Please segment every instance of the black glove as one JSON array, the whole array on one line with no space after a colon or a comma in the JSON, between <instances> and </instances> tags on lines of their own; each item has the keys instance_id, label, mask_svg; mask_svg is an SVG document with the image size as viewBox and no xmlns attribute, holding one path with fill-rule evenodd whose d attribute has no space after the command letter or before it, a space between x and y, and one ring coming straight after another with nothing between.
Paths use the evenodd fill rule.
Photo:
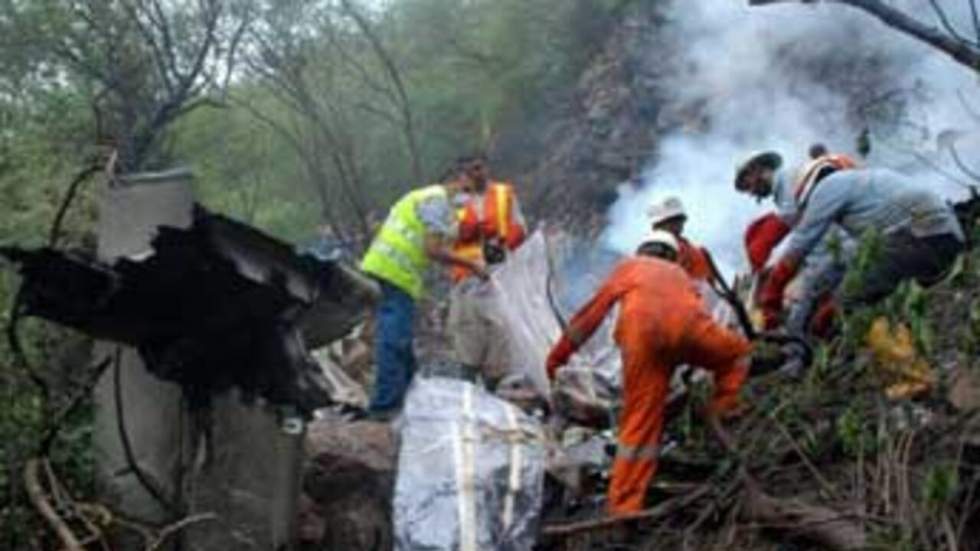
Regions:
<instances>
[{"instance_id":1,"label":"black glove","mask_svg":"<svg viewBox=\"0 0 980 551\"><path fill-rule=\"evenodd\" d=\"M485 262L489 265L503 263L506 259L506 250L497 240L485 240L483 246L483 251Z\"/></svg>"}]
</instances>

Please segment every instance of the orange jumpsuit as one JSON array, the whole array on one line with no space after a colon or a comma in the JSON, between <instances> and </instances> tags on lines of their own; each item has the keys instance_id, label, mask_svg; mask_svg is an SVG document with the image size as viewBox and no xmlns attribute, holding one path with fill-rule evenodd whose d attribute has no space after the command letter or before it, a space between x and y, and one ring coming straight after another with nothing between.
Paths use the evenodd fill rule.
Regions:
<instances>
[{"instance_id":1,"label":"orange jumpsuit","mask_svg":"<svg viewBox=\"0 0 980 551\"><path fill-rule=\"evenodd\" d=\"M671 376L675 367L684 364L701 366L713 372L715 379L714 396L707 410L711 414L723 413L737 406L737 394L748 373L747 357L751 346L744 338L716 324L703 309L701 299L687 274L677 265L651 257L635 257L621 263L590 302L582 308L570 322L569 328L552 350L548 360L549 375L566 362L576 348L594 332L611 308L618 302L621 308L614 335L622 353L624 382L623 408L620 416L618 445L608 496L608 508L612 514L642 510L647 488L655 473Z\"/></svg>"},{"instance_id":2,"label":"orange jumpsuit","mask_svg":"<svg viewBox=\"0 0 980 551\"><path fill-rule=\"evenodd\" d=\"M702 248L695 245L683 237L678 237L679 248L677 262L688 274L691 278L706 281L710 281L713 277L712 271L706 255L708 253Z\"/></svg>"}]
</instances>

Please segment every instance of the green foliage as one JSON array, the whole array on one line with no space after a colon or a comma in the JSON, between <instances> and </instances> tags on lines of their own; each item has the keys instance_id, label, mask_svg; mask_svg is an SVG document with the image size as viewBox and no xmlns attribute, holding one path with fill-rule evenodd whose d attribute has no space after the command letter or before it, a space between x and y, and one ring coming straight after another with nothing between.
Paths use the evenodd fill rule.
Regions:
<instances>
[{"instance_id":1,"label":"green foliage","mask_svg":"<svg viewBox=\"0 0 980 551\"><path fill-rule=\"evenodd\" d=\"M945 464L938 464L932 466L929 470L923 483L922 493L930 509L936 511L944 507L950 503L955 496L958 485L958 477L955 465Z\"/></svg>"},{"instance_id":2,"label":"green foliage","mask_svg":"<svg viewBox=\"0 0 980 551\"><path fill-rule=\"evenodd\" d=\"M887 306L895 318L903 321L909 325L916 348L925 355L931 355L933 351L934 336L929 317L928 304L928 297L922 288L915 281L909 281L902 284L896 292L889 299Z\"/></svg>"},{"instance_id":3,"label":"green foliage","mask_svg":"<svg viewBox=\"0 0 980 551\"><path fill-rule=\"evenodd\" d=\"M883 240L879 232L870 227L859 239L858 248L842 284L842 290L845 296L852 296L858 293L862 287L871 267L879 261L882 255Z\"/></svg>"},{"instance_id":4,"label":"green foliage","mask_svg":"<svg viewBox=\"0 0 980 551\"><path fill-rule=\"evenodd\" d=\"M837 437L845 454L851 457L856 457L867 454L876 448L875 436L869 429L867 420L864 415L864 411L859 404L851 404L837 419L835 428Z\"/></svg>"}]
</instances>

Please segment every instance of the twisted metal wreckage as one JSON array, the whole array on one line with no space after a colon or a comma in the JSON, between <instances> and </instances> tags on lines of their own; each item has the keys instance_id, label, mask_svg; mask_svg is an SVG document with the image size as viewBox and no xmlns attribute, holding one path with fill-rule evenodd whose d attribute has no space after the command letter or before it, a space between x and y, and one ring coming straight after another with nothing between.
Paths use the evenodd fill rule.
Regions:
<instances>
[{"instance_id":1,"label":"twisted metal wreckage","mask_svg":"<svg viewBox=\"0 0 980 551\"><path fill-rule=\"evenodd\" d=\"M362 320L378 292L374 283L338 261L298 253L293 246L194 203L188 170L109 177L109 185L101 191L97 254L46 248L3 247L0 254L16 264L23 278L14 318L35 315L97 338L96 356L108 357L113 369L103 372L94 390L96 413L94 441L102 499L114 509L160 525L219 511L221 519L184 528L179 538L199 549L226 549L247 543L260 549L289 545L298 494L304 425L315 410L332 404L330 382L309 351L338 339Z\"/></svg>"}]
</instances>

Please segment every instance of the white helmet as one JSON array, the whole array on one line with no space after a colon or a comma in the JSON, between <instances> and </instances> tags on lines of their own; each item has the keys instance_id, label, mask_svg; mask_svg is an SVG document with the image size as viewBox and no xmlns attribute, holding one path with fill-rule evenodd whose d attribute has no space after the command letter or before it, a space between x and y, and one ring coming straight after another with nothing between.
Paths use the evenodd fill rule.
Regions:
<instances>
[{"instance_id":1,"label":"white helmet","mask_svg":"<svg viewBox=\"0 0 980 551\"><path fill-rule=\"evenodd\" d=\"M679 198L672 196L659 203L654 203L648 209L647 213L652 225L656 225L673 218L680 217L686 218L686 213L683 205Z\"/></svg>"},{"instance_id":2,"label":"white helmet","mask_svg":"<svg viewBox=\"0 0 980 551\"><path fill-rule=\"evenodd\" d=\"M676 255L679 251L679 244L675 236L669 232L662 230L651 230L644 239L640 247L641 248L651 244L655 244L663 246L673 251Z\"/></svg>"}]
</instances>

